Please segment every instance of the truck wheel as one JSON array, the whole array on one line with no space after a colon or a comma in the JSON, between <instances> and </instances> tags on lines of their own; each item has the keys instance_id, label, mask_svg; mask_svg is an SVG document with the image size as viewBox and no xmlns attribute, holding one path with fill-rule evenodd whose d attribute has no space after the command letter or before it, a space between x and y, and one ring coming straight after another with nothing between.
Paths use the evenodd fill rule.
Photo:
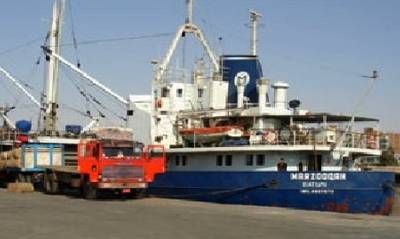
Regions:
<instances>
[{"instance_id":1,"label":"truck wheel","mask_svg":"<svg viewBox=\"0 0 400 239\"><path fill-rule=\"evenodd\" d=\"M44 178L44 189L45 193L50 194L55 194L59 192L59 190L58 183L54 180L54 176L48 173L45 173Z\"/></svg>"},{"instance_id":2,"label":"truck wheel","mask_svg":"<svg viewBox=\"0 0 400 239\"><path fill-rule=\"evenodd\" d=\"M83 189L83 195L85 199L87 199L92 200L97 199L98 195L98 190L94 187L93 187L88 179L86 179L84 180Z\"/></svg>"}]
</instances>

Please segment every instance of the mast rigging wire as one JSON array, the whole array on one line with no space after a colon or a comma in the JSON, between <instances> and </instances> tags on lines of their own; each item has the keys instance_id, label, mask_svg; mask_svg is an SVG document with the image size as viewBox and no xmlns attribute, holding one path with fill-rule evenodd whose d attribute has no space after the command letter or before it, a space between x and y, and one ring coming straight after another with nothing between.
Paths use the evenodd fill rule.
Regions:
<instances>
[{"instance_id":1,"label":"mast rigging wire","mask_svg":"<svg viewBox=\"0 0 400 239\"><path fill-rule=\"evenodd\" d=\"M75 30L75 26L73 18L72 8L71 1L68 1L69 15L71 26L71 32L72 36L73 44L74 47L76 60L78 68L81 66L78 51L78 45Z\"/></svg>"},{"instance_id":2,"label":"mast rigging wire","mask_svg":"<svg viewBox=\"0 0 400 239\"><path fill-rule=\"evenodd\" d=\"M170 33L161 33L148 35L136 36L121 37L113 38L96 39L83 41L74 43L67 43L59 45L62 47L69 46L74 46L74 44L79 45L88 45L102 43L110 42L123 41L132 40L145 39L158 38L170 36L175 33L168 32Z\"/></svg>"},{"instance_id":3,"label":"mast rigging wire","mask_svg":"<svg viewBox=\"0 0 400 239\"><path fill-rule=\"evenodd\" d=\"M4 50L0 52L0 56L5 55L7 54L23 48L33 44L33 43L37 42L42 39L41 36L40 38L36 38L24 43L8 49Z\"/></svg>"}]
</instances>

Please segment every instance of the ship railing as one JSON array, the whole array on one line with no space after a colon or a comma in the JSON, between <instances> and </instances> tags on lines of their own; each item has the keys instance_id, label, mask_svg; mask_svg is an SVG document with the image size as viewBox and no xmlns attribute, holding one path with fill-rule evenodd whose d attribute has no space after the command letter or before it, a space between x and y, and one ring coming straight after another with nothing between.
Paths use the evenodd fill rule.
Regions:
<instances>
[{"instance_id":1,"label":"ship railing","mask_svg":"<svg viewBox=\"0 0 400 239\"><path fill-rule=\"evenodd\" d=\"M188 77L189 75L187 70L183 69L173 69L175 70L170 70L166 71L160 80L160 82L167 83L177 82L180 83L184 83L188 81Z\"/></svg>"},{"instance_id":2,"label":"ship railing","mask_svg":"<svg viewBox=\"0 0 400 239\"><path fill-rule=\"evenodd\" d=\"M20 136L25 135L26 137L27 135L30 140L34 140L41 136L57 137L61 138L76 139L80 138L80 134L75 134L70 132L64 131L58 131L54 133L49 132L37 131L39 132L32 131L28 133L30 134L24 134L17 130L9 129L0 129L0 142L10 144L19 140L20 140Z\"/></svg>"},{"instance_id":3,"label":"ship railing","mask_svg":"<svg viewBox=\"0 0 400 239\"><path fill-rule=\"evenodd\" d=\"M364 133L355 131L346 133L344 130L336 129L322 128L300 129L286 129L274 130L269 129L261 130L257 130L257 132L251 132L249 143L252 144L261 144L265 145L269 144L274 145L310 145L321 146L357 148L366 149L379 149L379 134L375 133L364 132Z\"/></svg>"},{"instance_id":4,"label":"ship railing","mask_svg":"<svg viewBox=\"0 0 400 239\"><path fill-rule=\"evenodd\" d=\"M12 142L17 140L19 133L17 130L7 129L1 129L0 132L0 141L8 141Z\"/></svg>"}]
</instances>

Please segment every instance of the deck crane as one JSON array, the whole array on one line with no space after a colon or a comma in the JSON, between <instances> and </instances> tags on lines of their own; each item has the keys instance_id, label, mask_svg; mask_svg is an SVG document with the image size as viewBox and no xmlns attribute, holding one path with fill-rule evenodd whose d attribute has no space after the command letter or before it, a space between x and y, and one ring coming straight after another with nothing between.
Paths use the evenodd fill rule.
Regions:
<instances>
[{"instance_id":1,"label":"deck crane","mask_svg":"<svg viewBox=\"0 0 400 239\"><path fill-rule=\"evenodd\" d=\"M52 55L46 55L46 59L48 62L47 83L46 86L46 101L43 106L44 113L44 132L47 134L54 135L57 130L57 120L58 98L59 65L59 61ZM52 20L48 36L49 40L49 44L47 47L49 51L54 52L57 56L60 52L60 48L62 32L63 18L65 6L65 0L55 0L53 5ZM99 119L95 117L89 116L91 121L88 125L84 127L83 132L87 131L93 127L98 126Z\"/></svg>"},{"instance_id":2,"label":"deck crane","mask_svg":"<svg viewBox=\"0 0 400 239\"><path fill-rule=\"evenodd\" d=\"M4 68L0 66L0 72L9 80L25 95L26 95L29 100L40 109L44 111L45 109L34 96L30 93L24 87L11 73ZM6 107L8 108L0 108L0 117L4 119L8 126L13 129L16 129L15 124L7 117L7 113L14 108ZM98 125L99 119L94 117L90 117L91 121L89 124L84 127L83 132L87 131L94 127Z\"/></svg>"},{"instance_id":3,"label":"deck crane","mask_svg":"<svg viewBox=\"0 0 400 239\"><path fill-rule=\"evenodd\" d=\"M375 83L379 78L378 71L374 70L371 76L361 76L361 77L370 79L368 86L366 88L363 93L358 100L352 113L351 118L346 127L344 132L337 142L333 147L331 150L333 155L335 153L339 154L339 155L341 162L339 163L343 164L343 157L346 153L341 149L345 143L347 135L353 128L356 116L356 114L360 109L365 100L372 89Z\"/></svg>"},{"instance_id":4,"label":"deck crane","mask_svg":"<svg viewBox=\"0 0 400 239\"><path fill-rule=\"evenodd\" d=\"M181 37L185 36L186 33L191 33L199 40L211 61L215 72L219 72L220 68L217 57L216 56L211 49L203 33L199 27L193 23L193 0L186 0L188 14L185 23L181 26L179 28L165 56L163 61L157 70L155 78L156 81L160 81L162 77L167 69L173 55L176 49L178 44Z\"/></svg>"},{"instance_id":5,"label":"deck crane","mask_svg":"<svg viewBox=\"0 0 400 239\"><path fill-rule=\"evenodd\" d=\"M52 57L56 59L61 63L70 69L75 72L91 84L92 84L106 94L126 107L127 107L127 115L128 117L133 115L133 112L131 108L132 107L130 103L127 99L120 95L116 93L112 90L87 73L82 70L58 54L53 51L49 48L45 46L42 46L43 49L46 56Z\"/></svg>"}]
</instances>

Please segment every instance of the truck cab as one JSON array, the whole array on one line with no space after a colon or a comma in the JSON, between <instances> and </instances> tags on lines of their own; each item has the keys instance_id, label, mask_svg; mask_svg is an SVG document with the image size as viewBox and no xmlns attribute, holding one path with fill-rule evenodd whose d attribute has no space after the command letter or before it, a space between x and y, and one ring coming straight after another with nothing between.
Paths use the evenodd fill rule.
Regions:
<instances>
[{"instance_id":1,"label":"truck cab","mask_svg":"<svg viewBox=\"0 0 400 239\"><path fill-rule=\"evenodd\" d=\"M145 147L141 144L133 141L109 140L83 140L78 146L78 169L81 175L84 184L90 183L91 186L100 189L123 189L124 192L129 192L129 189L146 188L148 183L152 182L156 174L165 172L165 152L163 146L152 145Z\"/></svg>"}]
</instances>

